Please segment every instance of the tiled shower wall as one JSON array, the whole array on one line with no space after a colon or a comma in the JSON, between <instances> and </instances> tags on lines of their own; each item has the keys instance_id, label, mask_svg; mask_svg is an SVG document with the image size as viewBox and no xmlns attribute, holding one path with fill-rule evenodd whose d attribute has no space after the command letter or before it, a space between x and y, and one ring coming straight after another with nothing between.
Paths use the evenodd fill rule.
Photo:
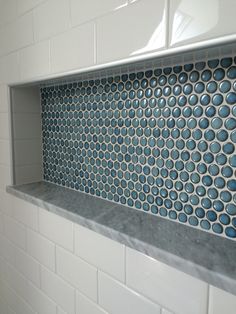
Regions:
<instances>
[{"instance_id":1,"label":"tiled shower wall","mask_svg":"<svg viewBox=\"0 0 236 314\"><path fill-rule=\"evenodd\" d=\"M132 0L128 1L120 0L87 1L73 0L2 0L1 4L0 19L0 203L0 314L7 314L68 313L80 304L75 313L90 314L116 313L117 306L124 304L125 308L118 309L123 313L137 305L132 313L141 309L143 313L150 313L150 305L158 314L161 307L162 314L166 314L170 311L176 314L195 311L202 314L212 314L235 314L235 297L229 294L188 277L184 293L182 293L183 282L186 278L184 274L169 268L162 269L162 265L137 252L127 257L127 267L122 247L93 233L82 233L82 229L66 220L7 195L5 191L6 185L12 184L11 170L10 129L8 84L30 82L60 73L66 75L69 71L99 64L108 61L114 61L135 56L134 52L148 44L150 37L149 31L155 30L158 23L162 21L167 1ZM235 31L234 14L235 0L218 1L219 8L209 0L194 2L193 9L195 16L182 35L187 44L231 34ZM182 43L178 33L172 32L172 25L162 25L163 42L158 41L158 49ZM79 252L78 245L75 253L70 250L73 245L73 228L77 229L75 240L87 239L88 252ZM210 20L215 23L205 33L195 34L190 30L197 30L198 22L201 26ZM211 14L216 13L220 18L218 24L202 12L202 5L211 8ZM87 284L92 277L94 282L90 287L93 292L98 288L98 297L103 296L102 301L94 302ZM138 275L156 279L147 282L145 288L132 280ZM170 0L171 17L178 16L179 0ZM110 256L110 249L113 244L116 258L106 265L103 257ZM54 267L62 263L68 266L72 274L62 274L61 269ZM73 278L78 278L78 271L85 279L79 288ZM117 277L117 268L128 274L130 278ZM181 13L186 6L189 15L189 1L181 1ZM152 40L147 48L152 49L156 42ZM138 41L129 40L139 33ZM94 280L94 268L100 275ZM146 275L145 269L150 269L151 277ZM166 43L168 32L171 43ZM101 249L108 246L109 252ZM87 256L92 252L96 252L94 256ZM157 299L163 291L162 299ZM168 297L176 294L176 299ZM60 237L62 228L64 237ZM112 304L110 300L119 301ZM192 305L197 296L197 302ZM143 22L139 23L139 16Z\"/></svg>"},{"instance_id":2,"label":"tiled shower wall","mask_svg":"<svg viewBox=\"0 0 236 314\"><path fill-rule=\"evenodd\" d=\"M72 82L64 85L44 87L41 89L42 109L44 179L51 182L136 208L231 238L236 238L236 65L234 56L225 58L136 72L86 81Z\"/></svg>"}]
</instances>

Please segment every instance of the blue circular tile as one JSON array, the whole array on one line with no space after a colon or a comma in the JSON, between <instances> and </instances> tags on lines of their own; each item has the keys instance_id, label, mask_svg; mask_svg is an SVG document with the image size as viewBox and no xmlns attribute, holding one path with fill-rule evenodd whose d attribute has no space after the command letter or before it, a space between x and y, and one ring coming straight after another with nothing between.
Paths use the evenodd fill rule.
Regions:
<instances>
[{"instance_id":1,"label":"blue circular tile","mask_svg":"<svg viewBox=\"0 0 236 314\"><path fill-rule=\"evenodd\" d=\"M227 94L226 98L226 102L231 105L236 103L236 93L232 92L231 92Z\"/></svg>"},{"instance_id":2,"label":"blue circular tile","mask_svg":"<svg viewBox=\"0 0 236 314\"><path fill-rule=\"evenodd\" d=\"M221 82L219 86L219 88L220 92L225 93L226 93L231 89L231 85L230 81L226 80L225 80Z\"/></svg>"},{"instance_id":3,"label":"blue circular tile","mask_svg":"<svg viewBox=\"0 0 236 314\"><path fill-rule=\"evenodd\" d=\"M227 184L227 188L231 191L235 192L236 190L236 180L234 179L232 179L228 181Z\"/></svg>"},{"instance_id":4,"label":"blue circular tile","mask_svg":"<svg viewBox=\"0 0 236 314\"><path fill-rule=\"evenodd\" d=\"M227 236L231 238L236 238L236 229L232 227L226 227L225 230L226 237Z\"/></svg>"},{"instance_id":5,"label":"blue circular tile","mask_svg":"<svg viewBox=\"0 0 236 314\"><path fill-rule=\"evenodd\" d=\"M204 218L205 216L205 212L203 208L199 207L197 207L195 211L196 216L199 218Z\"/></svg>"},{"instance_id":6,"label":"blue circular tile","mask_svg":"<svg viewBox=\"0 0 236 314\"><path fill-rule=\"evenodd\" d=\"M227 213L233 216L235 216L236 214L236 205L234 204L228 204L227 203L226 208Z\"/></svg>"},{"instance_id":7,"label":"blue circular tile","mask_svg":"<svg viewBox=\"0 0 236 314\"><path fill-rule=\"evenodd\" d=\"M217 200L213 202L213 208L218 212L222 212L224 209L224 204L219 200Z\"/></svg>"},{"instance_id":8,"label":"blue circular tile","mask_svg":"<svg viewBox=\"0 0 236 314\"><path fill-rule=\"evenodd\" d=\"M236 66L233 66L229 68L227 72L227 75L229 79L235 79L236 77Z\"/></svg>"},{"instance_id":9,"label":"blue circular tile","mask_svg":"<svg viewBox=\"0 0 236 314\"><path fill-rule=\"evenodd\" d=\"M222 228L221 224L217 223L214 223L212 226L213 233L214 232L218 234L221 234L223 231L223 226Z\"/></svg>"},{"instance_id":10,"label":"blue circular tile","mask_svg":"<svg viewBox=\"0 0 236 314\"><path fill-rule=\"evenodd\" d=\"M213 73L213 76L216 81L220 81L220 80L224 79L225 75L225 70L221 68L216 69Z\"/></svg>"}]
</instances>

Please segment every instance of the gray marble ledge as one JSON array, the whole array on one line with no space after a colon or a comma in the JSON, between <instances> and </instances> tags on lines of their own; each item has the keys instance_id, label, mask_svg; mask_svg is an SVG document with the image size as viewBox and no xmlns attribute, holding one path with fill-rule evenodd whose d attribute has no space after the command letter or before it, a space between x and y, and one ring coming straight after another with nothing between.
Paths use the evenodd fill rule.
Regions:
<instances>
[{"instance_id":1,"label":"gray marble ledge","mask_svg":"<svg viewBox=\"0 0 236 314\"><path fill-rule=\"evenodd\" d=\"M38 182L24 185L7 187L7 192L40 207L64 217L72 221L148 255L177 269L229 292L236 295L236 242L196 229L140 211L91 196L86 194L45 182Z\"/></svg>"}]
</instances>

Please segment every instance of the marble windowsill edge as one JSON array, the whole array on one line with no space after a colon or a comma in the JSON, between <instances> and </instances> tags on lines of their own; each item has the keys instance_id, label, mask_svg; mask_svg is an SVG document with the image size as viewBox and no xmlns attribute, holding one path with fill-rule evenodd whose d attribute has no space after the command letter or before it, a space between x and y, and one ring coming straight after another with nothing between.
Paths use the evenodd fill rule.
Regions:
<instances>
[{"instance_id":1,"label":"marble windowsill edge","mask_svg":"<svg viewBox=\"0 0 236 314\"><path fill-rule=\"evenodd\" d=\"M65 218L73 222L83 226L134 249L143 253L168 265L215 286L236 295L236 265L234 265L234 259L229 258L225 261L227 254L222 254L221 259L218 252L216 257L205 256L205 251L199 251L199 242L203 241L207 238L210 239L209 247L217 248L224 247L226 251L225 244L229 244L229 250L234 250L229 257L236 256L236 242L221 238L196 229L187 227L165 219L151 215L107 201L61 187L45 182L26 184L19 186L8 186L6 189L8 193ZM158 241L154 241L150 240L157 221L161 221L160 227L168 230L166 239ZM73 199L73 208L70 208L72 203L66 204L67 198L65 197L66 193L74 196L86 206L75 211L76 201ZM192 253L186 255L186 247L185 243L177 244L181 231L189 233L188 235L181 236L181 241L186 243ZM60 199L61 191L64 193L65 203L57 202L56 198ZM124 215L128 209L130 218L124 220ZM173 232L173 222L180 233ZM150 228L144 223L143 216L147 220ZM197 241L192 241L195 234ZM217 267L213 264L216 259ZM201 256L196 259L197 254ZM173 240L173 236L178 238ZM175 244L177 248L173 248ZM92 208L94 206L96 210Z\"/></svg>"}]
</instances>

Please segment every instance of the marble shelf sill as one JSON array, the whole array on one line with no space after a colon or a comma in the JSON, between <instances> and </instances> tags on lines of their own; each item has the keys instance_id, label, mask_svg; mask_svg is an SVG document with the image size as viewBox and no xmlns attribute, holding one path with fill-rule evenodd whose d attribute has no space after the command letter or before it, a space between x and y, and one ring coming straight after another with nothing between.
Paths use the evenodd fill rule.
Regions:
<instances>
[{"instance_id":1,"label":"marble shelf sill","mask_svg":"<svg viewBox=\"0 0 236 314\"><path fill-rule=\"evenodd\" d=\"M236 242L162 218L89 195L43 181L41 182L7 187L7 192L13 195L72 221L110 238L127 246L137 250L170 266L224 290L236 295Z\"/></svg>"}]
</instances>

